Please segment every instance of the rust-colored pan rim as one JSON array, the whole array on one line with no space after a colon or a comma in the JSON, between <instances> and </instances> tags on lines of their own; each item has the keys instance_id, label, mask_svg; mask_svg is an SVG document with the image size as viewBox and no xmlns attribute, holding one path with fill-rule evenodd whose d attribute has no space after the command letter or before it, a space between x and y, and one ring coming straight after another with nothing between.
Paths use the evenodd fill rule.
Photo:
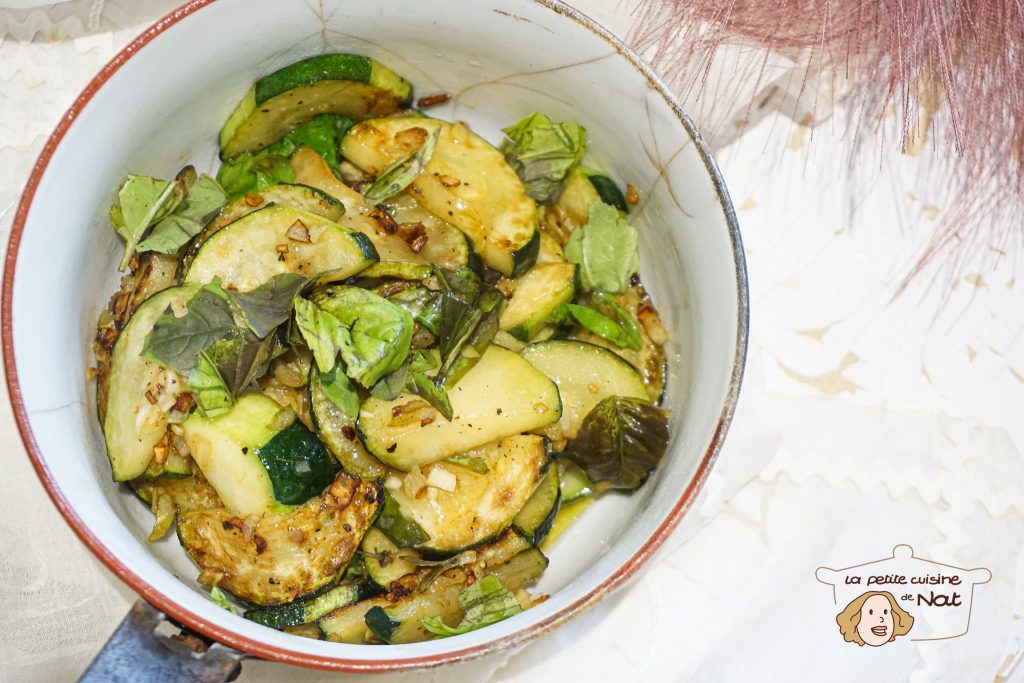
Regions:
<instances>
[{"instance_id":1,"label":"rust-colored pan rim","mask_svg":"<svg viewBox=\"0 0 1024 683\"><path fill-rule=\"evenodd\" d=\"M532 0L538 4L573 20L603 39L634 66L656 92L662 96L693 140L717 193L731 239L735 266L738 310L736 345L726 396L713 436L690 482L662 523L627 561L583 597L554 614L507 637L456 650L430 655L377 660L364 660L305 653L268 644L225 629L180 606L145 579L130 570L89 528L57 487L35 441L21 393L14 352L11 308L19 245L37 188L54 154L71 125L106 82L139 50L172 26L217 0L191 0L163 17L116 54L90 82L66 112L47 141L31 173L16 212L8 244L2 288L2 343L7 386L18 430L34 468L52 501L83 543L115 574L139 595L172 618L213 639L257 657L295 665L354 673L384 672L440 666L514 647L557 627L588 609L635 574L652 556L680 522L701 489L720 450L733 415L743 375L748 340L749 304L746 268L740 232L733 207L720 172L698 130L664 84L638 56L599 24L558 0Z\"/></svg>"}]
</instances>

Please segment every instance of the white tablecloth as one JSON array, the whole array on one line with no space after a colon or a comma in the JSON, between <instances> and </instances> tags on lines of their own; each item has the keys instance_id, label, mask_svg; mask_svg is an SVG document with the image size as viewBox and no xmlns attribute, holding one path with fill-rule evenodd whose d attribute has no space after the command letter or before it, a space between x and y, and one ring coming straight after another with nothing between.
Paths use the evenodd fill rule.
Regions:
<instances>
[{"instance_id":1,"label":"white tablecloth","mask_svg":"<svg viewBox=\"0 0 1024 683\"><path fill-rule=\"evenodd\" d=\"M1024 546L1024 427L1020 406L1024 404L1024 292L1014 282L1021 251L999 254L993 244L975 268L959 273L956 280L918 281L899 299L892 295L950 199L946 193L913 183L921 159L888 151L885 166L850 177L842 137L828 121L809 132L781 115L769 115L717 153L744 230L751 284L751 346L745 385L731 435L698 505L640 578L587 614L516 653L445 670L395 677L410 680L502 681L846 680L985 681L1010 673L1024 645L1024 590L1021 551ZM5 396L0 405L0 441L4 455L4 513L0 521L0 682L71 680L82 671L136 598L85 550L49 503L24 454ZM83 85L116 50L175 4L172 0L79 0L50 8L0 11L0 223L6 240L18 196L46 136ZM844 567L886 557L898 543L912 544L917 555L958 566L988 567L994 578L976 589L970 629L964 637L934 642L899 641L878 649L851 646L839 638L829 589L814 579L817 566ZM248 661L241 681L337 680L338 676ZM578 0L575 4L623 35L631 22L628 3ZM851 219L851 197L859 207Z\"/></svg>"}]
</instances>

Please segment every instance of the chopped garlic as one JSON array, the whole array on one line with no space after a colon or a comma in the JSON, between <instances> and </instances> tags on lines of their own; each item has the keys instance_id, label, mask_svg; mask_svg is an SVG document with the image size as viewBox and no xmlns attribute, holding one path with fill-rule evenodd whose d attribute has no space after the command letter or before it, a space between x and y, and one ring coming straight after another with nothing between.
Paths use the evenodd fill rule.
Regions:
<instances>
[{"instance_id":1,"label":"chopped garlic","mask_svg":"<svg viewBox=\"0 0 1024 683\"><path fill-rule=\"evenodd\" d=\"M457 482L455 475L440 465L434 465L431 469L427 477L427 484L433 487L449 492L453 492L456 490Z\"/></svg>"}]
</instances>

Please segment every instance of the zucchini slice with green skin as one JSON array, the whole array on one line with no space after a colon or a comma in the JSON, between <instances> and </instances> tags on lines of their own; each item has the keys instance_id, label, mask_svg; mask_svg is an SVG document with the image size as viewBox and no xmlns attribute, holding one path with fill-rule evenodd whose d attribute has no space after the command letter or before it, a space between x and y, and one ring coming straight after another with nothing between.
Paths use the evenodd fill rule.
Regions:
<instances>
[{"instance_id":1,"label":"zucchini slice with green skin","mask_svg":"<svg viewBox=\"0 0 1024 683\"><path fill-rule=\"evenodd\" d=\"M272 204L240 218L214 234L199 247L185 276L187 282L206 284L219 277L224 287L244 291L252 290L279 274L292 273L308 277L319 276L321 283L347 279L378 260L376 251L366 236L312 213L294 207Z\"/></svg>"},{"instance_id":2,"label":"zucchini slice with green skin","mask_svg":"<svg viewBox=\"0 0 1024 683\"><path fill-rule=\"evenodd\" d=\"M312 57L285 67L259 79L228 118L220 133L220 157L226 160L242 153L262 149L317 115L330 113L358 119L388 115L396 111L411 99L411 85L394 72L373 59L353 54L326 54Z\"/></svg>"},{"instance_id":3,"label":"zucchini slice with green skin","mask_svg":"<svg viewBox=\"0 0 1024 683\"><path fill-rule=\"evenodd\" d=\"M614 296L619 304L635 320L639 323L639 329L643 343L640 350L619 347L612 342L596 335L585 329L579 328L571 335L571 339L576 339L607 348L639 370L644 380L650 400L658 404L662 399L666 385L667 369L666 357L663 345L670 336L661 323L660 318L642 284L630 285L623 293Z\"/></svg>"},{"instance_id":4,"label":"zucchini slice with green skin","mask_svg":"<svg viewBox=\"0 0 1024 683\"><path fill-rule=\"evenodd\" d=\"M435 264L452 271L462 267L468 267L476 255L468 238L461 230L431 213L422 207L411 192L404 191L385 200L382 205L398 225L422 225L426 240L417 254L418 258L415 262L426 264Z\"/></svg>"},{"instance_id":5,"label":"zucchini slice with green skin","mask_svg":"<svg viewBox=\"0 0 1024 683\"><path fill-rule=\"evenodd\" d=\"M579 227L584 225L588 222L590 205L596 201L601 201L601 197L594 186L583 171L578 168L569 174L562 191L555 203L556 207L560 209L571 222L573 227Z\"/></svg>"},{"instance_id":6,"label":"zucchini slice with green skin","mask_svg":"<svg viewBox=\"0 0 1024 683\"><path fill-rule=\"evenodd\" d=\"M509 277L523 273L535 263L539 246L538 215L536 204L527 194L521 181L500 152L461 123L450 123L423 117L393 117L365 121L353 126L341 141L341 152L348 160L367 173L377 176L392 163L418 149L431 133L439 130L435 149L423 172L411 183L410 190L420 204L431 213L457 227L467 236L485 264Z\"/></svg>"},{"instance_id":7,"label":"zucchini slice with green skin","mask_svg":"<svg viewBox=\"0 0 1024 683\"><path fill-rule=\"evenodd\" d=\"M650 400L643 379L635 368L613 352L595 345L573 340L549 340L529 345L522 352L522 357L556 383L563 403L562 413L559 421L550 435L554 438L570 439L576 436L584 419L599 402L609 396L631 397Z\"/></svg>"},{"instance_id":8,"label":"zucchini slice with green skin","mask_svg":"<svg viewBox=\"0 0 1024 683\"><path fill-rule=\"evenodd\" d=\"M500 328L507 331L514 337L523 341L528 341L545 326L548 320L558 307L572 300L575 292L575 283L576 265L569 263L546 263L536 265L515 282L515 289L508 303L501 312Z\"/></svg>"},{"instance_id":9,"label":"zucchini slice with green skin","mask_svg":"<svg viewBox=\"0 0 1024 683\"><path fill-rule=\"evenodd\" d=\"M454 481L451 492L429 485L422 491L412 495L402 486L387 492L397 501L403 514L417 523L430 536L429 540L417 547L427 552L448 554L478 544L500 532L516 519L544 478L550 459L550 453L544 438L536 435L517 434L466 452L465 456L482 461L487 467L487 473L479 474L466 468L439 462L430 467L444 469ZM429 483L433 475L428 468L424 473ZM557 494L557 473L554 480Z\"/></svg>"},{"instance_id":10,"label":"zucchini slice with green skin","mask_svg":"<svg viewBox=\"0 0 1024 683\"><path fill-rule=\"evenodd\" d=\"M201 472L197 472L194 476L177 478L140 478L130 482L130 486L137 497L148 505L152 505L156 497L167 495L179 514L196 510L223 507L223 503L216 492L203 476Z\"/></svg>"},{"instance_id":11,"label":"zucchini slice with green skin","mask_svg":"<svg viewBox=\"0 0 1024 683\"><path fill-rule=\"evenodd\" d=\"M511 435L541 428L559 420L562 409L556 384L516 353L492 344L487 349L475 366L448 391L454 418L448 422L426 400L406 392L389 401L372 396L363 403L358 422L359 432L367 451L389 466L405 471L430 464Z\"/></svg>"},{"instance_id":12,"label":"zucchini slice with green skin","mask_svg":"<svg viewBox=\"0 0 1024 683\"><path fill-rule=\"evenodd\" d=\"M196 463L229 510L239 514L260 514L284 505L299 504L319 494L333 481L338 467L319 440L297 419L286 425L274 425L284 410L276 401L261 393L254 392L242 395L229 412L213 418L206 418L196 412L183 423L184 438Z\"/></svg>"},{"instance_id":13,"label":"zucchini slice with green skin","mask_svg":"<svg viewBox=\"0 0 1024 683\"><path fill-rule=\"evenodd\" d=\"M163 463L157 463L154 459L147 468L144 476L150 478L163 478L168 479L189 477L193 475L192 464L193 460L189 457L184 457L174 452L170 452Z\"/></svg>"},{"instance_id":14,"label":"zucchini slice with green skin","mask_svg":"<svg viewBox=\"0 0 1024 683\"><path fill-rule=\"evenodd\" d=\"M617 184L610 177L600 174L593 173L586 176L594 188L603 203L610 205L624 213L628 213L629 209L629 205L624 194Z\"/></svg>"},{"instance_id":15,"label":"zucchini slice with green skin","mask_svg":"<svg viewBox=\"0 0 1024 683\"><path fill-rule=\"evenodd\" d=\"M537 259L537 264L554 263L560 263L565 262L564 254L562 246L552 235L541 229L540 234L539 249Z\"/></svg>"},{"instance_id":16,"label":"zucchini slice with green skin","mask_svg":"<svg viewBox=\"0 0 1024 683\"><path fill-rule=\"evenodd\" d=\"M214 582L237 597L259 606L284 604L333 584L341 578L363 535L373 522L380 509L382 497L381 485L375 482L363 482L351 475L342 472L324 494L291 511L241 517L226 508L195 511L178 517L177 524L179 540L189 555L201 569L200 579L203 584Z\"/></svg>"},{"instance_id":17,"label":"zucchini slice with green skin","mask_svg":"<svg viewBox=\"0 0 1024 683\"><path fill-rule=\"evenodd\" d=\"M422 627L420 618L430 616L440 616L448 623L458 622L463 614L457 597L469 584L468 568L478 578L491 573L498 577L504 587L513 593L535 582L547 565L547 558L510 529L494 542L477 549L475 562L443 571L421 589L410 591L404 588L336 610L317 623L328 641L362 644L375 638L365 622L365 615L375 607L383 609L389 619L397 624L390 634L390 643L414 642L431 639L435 636ZM410 578L409 586L415 586L431 574L430 568L424 568Z\"/></svg>"},{"instance_id":18,"label":"zucchini slice with green skin","mask_svg":"<svg viewBox=\"0 0 1024 683\"><path fill-rule=\"evenodd\" d=\"M416 281L426 280L434 275L434 270L432 266L425 264L387 261L373 264L359 275L365 278L389 278Z\"/></svg>"},{"instance_id":19,"label":"zucchini slice with green skin","mask_svg":"<svg viewBox=\"0 0 1024 683\"><path fill-rule=\"evenodd\" d=\"M322 384L322 377L314 363L311 370L309 386L310 413L320 439L327 447L344 470L365 479L374 479L386 477L391 470L365 451L356 434L356 422L328 397Z\"/></svg>"},{"instance_id":20,"label":"zucchini slice with green skin","mask_svg":"<svg viewBox=\"0 0 1024 683\"><path fill-rule=\"evenodd\" d=\"M404 192L390 199L385 206L386 211L368 204L360 194L337 178L322 157L310 148L303 146L290 158L296 181L315 187L337 198L345 208L347 214L339 218L337 222L370 238L382 262L408 262L422 264L434 263L453 270L468 265L472 256L472 249L466 237L455 227L437 218L417 205L414 199ZM403 223L421 223L427 242L418 246L419 251L413 251L416 235L402 231L399 226Z\"/></svg>"},{"instance_id":21,"label":"zucchini slice with green skin","mask_svg":"<svg viewBox=\"0 0 1024 683\"><path fill-rule=\"evenodd\" d=\"M624 195L616 183L607 176L595 173L588 173L577 167L568 177L562 192L556 202L556 206L560 208L576 227L581 226L588 222L590 205L597 200L609 205L624 213L628 213L629 207Z\"/></svg>"},{"instance_id":22,"label":"zucchini slice with green skin","mask_svg":"<svg viewBox=\"0 0 1024 683\"><path fill-rule=\"evenodd\" d=\"M368 576L376 585L385 590L389 590L393 582L409 574L416 573L420 567L401 558L400 553L411 553L415 551L399 549L380 529L372 528L367 531L360 548L364 555L364 565Z\"/></svg>"},{"instance_id":23,"label":"zucchini slice with green skin","mask_svg":"<svg viewBox=\"0 0 1024 683\"><path fill-rule=\"evenodd\" d=\"M264 190L244 195L222 209L199 234L190 241L182 260L182 272L186 272L202 244L211 236L231 223L269 204L276 204L289 206L310 212L336 222L344 215L345 207L339 201L322 190L304 185L283 183L269 187Z\"/></svg>"},{"instance_id":24,"label":"zucchini slice with green skin","mask_svg":"<svg viewBox=\"0 0 1024 683\"><path fill-rule=\"evenodd\" d=\"M559 468L553 463L548 468L536 490L513 520L513 527L535 546L539 546L550 530L560 508L561 501L560 490Z\"/></svg>"},{"instance_id":25,"label":"zucchini slice with green skin","mask_svg":"<svg viewBox=\"0 0 1024 683\"><path fill-rule=\"evenodd\" d=\"M280 629L314 622L338 608L354 603L371 596L376 588L363 583L336 587L312 599L294 602L280 606L247 610L242 616L247 619L271 628Z\"/></svg>"},{"instance_id":26,"label":"zucchini slice with green skin","mask_svg":"<svg viewBox=\"0 0 1024 683\"><path fill-rule=\"evenodd\" d=\"M173 404L175 395L186 389L185 380L172 371L142 357L142 348L157 319L171 306L182 309L198 290L193 284L163 290L149 297L137 308L118 337L112 352L103 430L114 481L127 481L143 476L153 459L154 448L164 437L168 426L167 417L171 406L161 407L168 401ZM156 399L155 404L147 398L147 393Z\"/></svg>"},{"instance_id":27,"label":"zucchini slice with green skin","mask_svg":"<svg viewBox=\"0 0 1024 683\"><path fill-rule=\"evenodd\" d=\"M558 460L559 484L562 503L568 504L593 495L593 484L585 472L574 463L566 459Z\"/></svg>"},{"instance_id":28,"label":"zucchini slice with green skin","mask_svg":"<svg viewBox=\"0 0 1024 683\"><path fill-rule=\"evenodd\" d=\"M387 642L392 644L415 642L432 639L436 636L424 628L420 619L429 616L439 616L445 623L454 624L460 622L464 613L458 602L458 595L469 586L468 576L463 569L450 569L438 576L425 591L408 597L391 606L376 605L364 615L364 623L374 636L379 635L371 628L370 611L376 608L389 620ZM533 548L520 553L507 562L484 572L483 576L494 575L507 590L514 593L537 581L548 564L548 560L539 549ZM520 607L527 608L531 605L520 603ZM326 640L333 640L329 632ZM323 621L320 630L324 630Z\"/></svg>"}]
</instances>

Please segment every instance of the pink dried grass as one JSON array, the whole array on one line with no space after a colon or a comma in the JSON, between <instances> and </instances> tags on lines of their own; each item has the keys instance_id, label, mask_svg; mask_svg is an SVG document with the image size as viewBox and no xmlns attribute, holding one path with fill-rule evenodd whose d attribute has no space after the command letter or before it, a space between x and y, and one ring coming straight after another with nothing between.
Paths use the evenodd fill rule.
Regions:
<instances>
[{"instance_id":1,"label":"pink dried grass","mask_svg":"<svg viewBox=\"0 0 1024 683\"><path fill-rule=\"evenodd\" d=\"M927 264L942 261L956 273L980 248L1001 254L1024 238L1024 0L640 0L630 41L679 91L708 90L708 68L716 48L726 43L755 46L792 56L803 55L810 77L850 81L845 103L853 154L860 152L866 131L885 144L884 123L893 110L899 118L901 149L918 150L930 136L935 162L927 164L930 182L950 193L949 207L907 278L918 276Z\"/></svg>"}]
</instances>

